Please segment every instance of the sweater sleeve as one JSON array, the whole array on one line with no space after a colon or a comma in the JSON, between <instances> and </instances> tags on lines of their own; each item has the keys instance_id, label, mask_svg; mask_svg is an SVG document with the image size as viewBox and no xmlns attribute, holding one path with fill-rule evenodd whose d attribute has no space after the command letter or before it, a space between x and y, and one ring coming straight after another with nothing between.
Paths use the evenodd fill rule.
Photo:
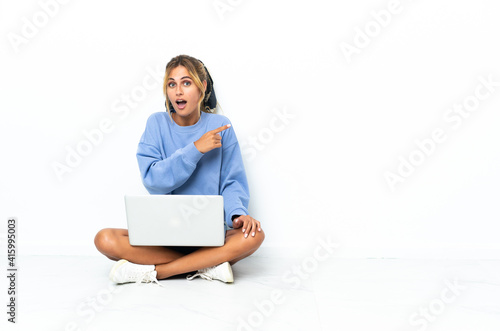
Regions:
<instances>
[{"instance_id":1,"label":"sweater sleeve","mask_svg":"<svg viewBox=\"0 0 500 331\"><path fill-rule=\"evenodd\" d=\"M141 139L138 147L137 156L142 182L150 194L168 194L186 182L196 168L198 162L201 158L204 155L196 149L194 143L190 143L184 147L177 150L171 155L167 156L162 155L160 147L162 143L157 139L161 139L160 130L158 123L153 117L149 117L146 129Z\"/></svg>"},{"instance_id":2,"label":"sweater sleeve","mask_svg":"<svg viewBox=\"0 0 500 331\"><path fill-rule=\"evenodd\" d=\"M240 148L233 129L229 128L225 134L223 141L228 142L229 146L223 146L222 157L220 188L220 192L224 199L225 220L227 225L231 227L233 226L232 217L234 215L248 215L249 191L246 175L241 154Z\"/></svg>"}]
</instances>

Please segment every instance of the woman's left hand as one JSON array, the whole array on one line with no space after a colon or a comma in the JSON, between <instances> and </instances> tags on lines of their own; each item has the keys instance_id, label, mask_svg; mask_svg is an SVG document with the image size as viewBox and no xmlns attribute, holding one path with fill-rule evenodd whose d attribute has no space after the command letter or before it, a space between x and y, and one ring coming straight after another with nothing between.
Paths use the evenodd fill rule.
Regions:
<instances>
[{"instance_id":1,"label":"woman's left hand","mask_svg":"<svg viewBox=\"0 0 500 331\"><path fill-rule=\"evenodd\" d=\"M261 229L260 222L252 218L251 216L247 215L243 215L238 217L233 220L233 228L235 229L242 228L242 232L245 234L244 236L246 239L250 233L253 238L255 235L256 231L261 231Z\"/></svg>"}]
</instances>

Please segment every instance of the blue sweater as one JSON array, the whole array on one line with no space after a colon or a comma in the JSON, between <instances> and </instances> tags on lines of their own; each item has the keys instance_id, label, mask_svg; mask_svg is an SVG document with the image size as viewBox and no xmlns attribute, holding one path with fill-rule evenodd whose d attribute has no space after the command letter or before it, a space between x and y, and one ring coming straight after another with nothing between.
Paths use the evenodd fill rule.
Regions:
<instances>
[{"instance_id":1,"label":"blue sweater","mask_svg":"<svg viewBox=\"0 0 500 331\"><path fill-rule=\"evenodd\" d=\"M232 126L220 133L222 140L222 147L214 149L204 154L198 151L194 144L202 135L209 131L230 123L225 116L201 112L200 120L192 126L180 126L170 119L166 112L159 112L151 115L148 120L145 131L142 136L138 148L137 157L143 184L150 194L219 195L223 195L225 220L228 226L232 227L232 215L248 215L249 190L239 145Z\"/></svg>"}]
</instances>

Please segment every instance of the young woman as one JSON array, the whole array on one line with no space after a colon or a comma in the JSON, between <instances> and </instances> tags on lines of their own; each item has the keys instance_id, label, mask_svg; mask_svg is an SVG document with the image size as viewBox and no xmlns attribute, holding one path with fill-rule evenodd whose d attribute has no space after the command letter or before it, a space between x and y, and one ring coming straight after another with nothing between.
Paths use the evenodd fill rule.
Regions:
<instances>
[{"instance_id":1,"label":"young woman","mask_svg":"<svg viewBox=\"0 0 500 331\"><path fill-rule=\"evenodd\" d=\"M159 279L165 279L175 275L198 271L190 280L197 276L210 280L215 279L225 282L233 282L231 265L255 252L263 241L265 236L259 221L252 218L248 213L249 192L239 145L229 120L225 117L214 113L217 103L211 77L202 62L190 56L180 55L175 57L167 64L163 88L166 99L167 112L160 112L151 115L147 122L146 129L139 143L137 155L142 181L149 193L154 194L222 195L224 199L224 208L226 231L225 244L220 247L186 247L130 246L128 236L128 230L107 228L98 232L95 238L95 245L100 252L110 259L117 261L111 270L110 277L115 283L142 282L155 282Z\"/></svg>"}]
</instances>

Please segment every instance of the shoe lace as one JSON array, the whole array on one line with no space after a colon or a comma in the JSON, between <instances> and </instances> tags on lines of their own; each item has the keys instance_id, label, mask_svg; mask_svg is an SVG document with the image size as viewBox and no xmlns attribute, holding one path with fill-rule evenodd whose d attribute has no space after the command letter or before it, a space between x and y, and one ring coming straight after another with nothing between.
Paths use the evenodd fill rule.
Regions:
<instances>
[{"instance_id":1,"label":"shoe lace","mask_svg":"<svg viewBox=\"0 0 500 331\"><path fill-rule=\"evenodd\" d=\"M192 275L188 275L186 278L187 280L191 280L199 276L200 277L207 280L213 280L213 276L211 272L216 267L209 267L211 268L207 268L199 270L198 271L196 274Z\"/></svg>"},{"instance_id":2,"label":"shoe lace","mask_svg":"<svg viewBox=\"0 0 500 331\"><path fill-rule=\"evenodd\" d=\"M162 287L165 287L161 284L160 284L156 278L156 271L152 270L147 272L139 273L137 278L136 285L138 285L143 282L148 283L152 282Z\"/></svg>"}]
</instances>

